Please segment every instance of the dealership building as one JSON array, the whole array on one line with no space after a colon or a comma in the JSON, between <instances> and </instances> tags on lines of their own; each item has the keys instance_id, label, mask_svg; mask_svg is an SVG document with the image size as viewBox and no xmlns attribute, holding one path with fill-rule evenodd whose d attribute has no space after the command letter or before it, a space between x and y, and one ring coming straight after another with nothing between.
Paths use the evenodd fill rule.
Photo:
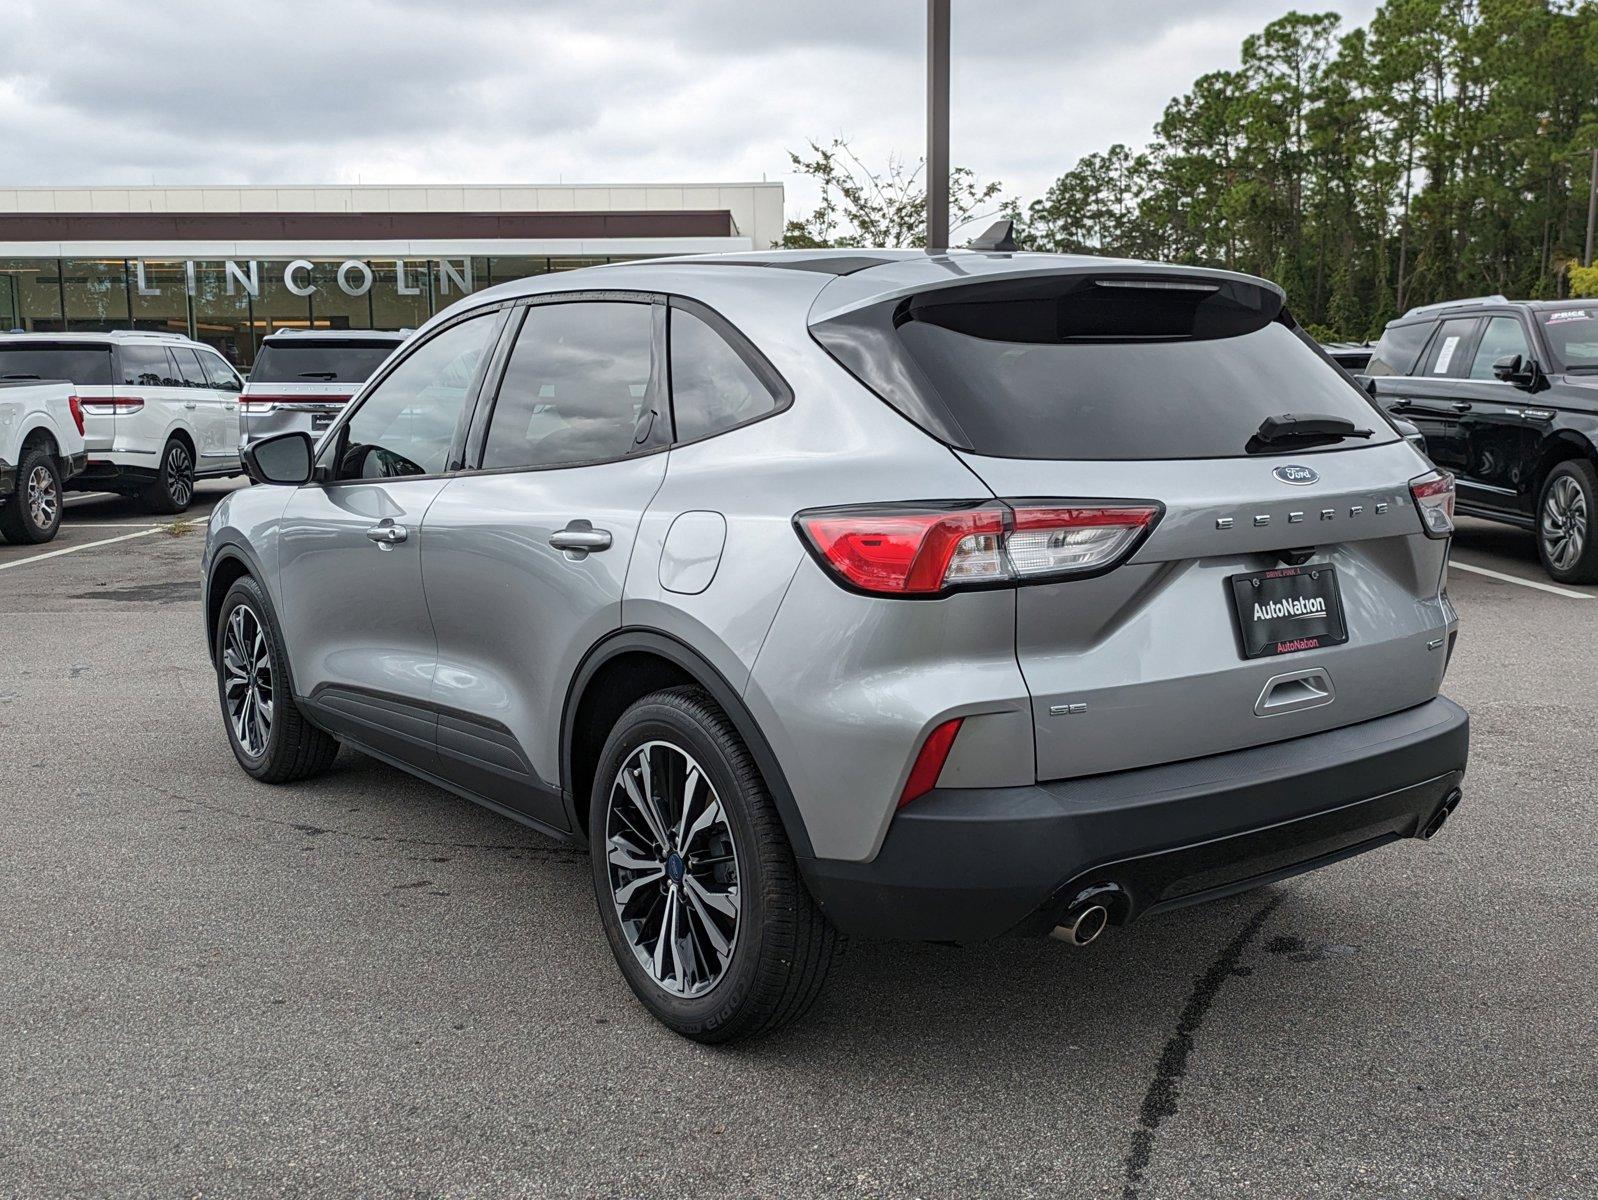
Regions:
<instances>
[{"instance_id":1,"label":"dealership building","mask_svg":"<svg viewBox=\"0 0 1598 1200\"><path fill-rule=\"evenodd\" d=\"M664 185L0 188L0 331L80 332L135 328L181 332L212 345L247 368L262 337L276 328L393 329L413 327L466 293L525 276L641 257L768 248L783 235L783 191L780 182Z\"/></svg>"}]
</instances>

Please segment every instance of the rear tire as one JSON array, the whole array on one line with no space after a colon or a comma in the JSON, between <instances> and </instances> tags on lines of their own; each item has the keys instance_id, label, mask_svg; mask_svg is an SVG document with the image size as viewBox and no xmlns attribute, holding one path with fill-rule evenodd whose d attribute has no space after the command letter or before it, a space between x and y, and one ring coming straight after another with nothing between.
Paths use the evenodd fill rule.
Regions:
<instances>
[{"instance_id":1,"label":"rear tire","mask_svg":"<svg viewBox=\"0 0 1598 1200\"><path fill-rule=\"evenodd\" d=\"M61 522L63 510L63 491L59 468L54 457L46 447L36 445L25 450L18 468L16 489L0 508L0 532L8 542L21 545L46 543L55 537Z\"/></svg>"},{"instance_id":2,"label":"rear tire","mask_svg":"<svg viewBox=\"0 0 1598 1200\"><path fill-rule=\"evenodd\" d=\"M768 1032L804 1015L819 993L840 939L806 889L774 804L750 753L729 720L708 694L695 687L677 687L647 695L624 712L607 738L597 767L589 813L592 869L601 920L617 962L634 994L657 1019L682 1036L704 1043L726 1043Z\"/></svg>"},{"instance_id":3,"label":"rear tire","mask_svg":"<svg viewBox=\"0 0 1598 1200\"><path fill-rule=\"evenodd\" d=\"M190 507L194 494L194 459L188 445L180 438L174 437L168 440L163 450L157 477L141 494L142 503L152 513L168 515L184 512Z\"/></svg>"},{"instance_id":4,"label":"rear tire","mask_svg":"<svg viewBox=\"0 0 1598 1200\"><path fill-rule=\"evenodd\" d=\"M262 590L252 577L239 578L224 596L216 631L215 654L219 698L224 724L237 761L245 771L260 782L276 784L308 778L327 770L338 753L339 742L307 721L294 700L289 682L287 653Z\"/></svg>"},{"instance_id":5,"label":"rear tire","mask_svg":"<svg viewBox=\"0 0 1598 1200\"><path fill-rule=\"evenodd\" d=\"M1577 584L1598 582L1598 509L1598 472L1588 460L1570 460L1559 464L1547 476L1539 497L1537 512L1537 542L1540 560L1547 574L1558 582Z\"/></svg>"}]
</instances>

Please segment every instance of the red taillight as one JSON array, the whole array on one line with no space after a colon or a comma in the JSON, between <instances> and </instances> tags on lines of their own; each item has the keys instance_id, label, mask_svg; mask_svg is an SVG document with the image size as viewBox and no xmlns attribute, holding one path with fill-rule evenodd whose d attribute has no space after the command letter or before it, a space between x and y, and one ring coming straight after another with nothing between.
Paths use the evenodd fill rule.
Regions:
<instances>
[{"instance_id":1,"label":"red taillight","mask_svg":"<svg viewBox=\"0 0 1598 1200\"><path fill-rule=\"evenodd\" d=\"M141 411L145 403L142 398L132 397L117 397L115 398L90 398L81 401L84 412L91 415L116 414L131 414Z\"/></svg>"},{"instance_id":2,"label":"red taillight","mask_svg":"<svg viewBox=\"0 0 1598 1200\"><path fill-rule=\"evenodd\" d=\"M1425 533L1432 538L1446 538L1454 531L1455 485L1454 475L1446 472L1434 471L1410 481L1409 487Z\"/></svg>"},{"instance_id":3,"label":"red taillight","mask_svg":"<svg viewBox=\"0 0 1598 1200\"><path fill-rule=\"evenodd\" d=\"M948 757L964 718L954 718L937 726L922 745L898 802L901 808L934 788Z\"/></svg>"},{"instance_id":4,"label":"red taillight","mask_svg":"<svg viewBox=\"0 0 1598 1200\"><path fill-rule=\"evenodd\" d=\"M85 434L85 421L83 408L79 398L75 395L69 395L68 402L71 415L80 437Z\"/></svg>"},{"instance_id":5,"label":"red taillight","mask_svg":"<svg viewBox=\"0 0 1598 1200\"><path fill-rule=\"evenodd\" d=\"M810 510L796 515L795 524L819 561L849 586L875 595L934 597L952 590L1096 574L1121 563L1150 531L1163 509L1156 503L993 502L963 506L927 503Z\"/></svg>"}]
</instances>

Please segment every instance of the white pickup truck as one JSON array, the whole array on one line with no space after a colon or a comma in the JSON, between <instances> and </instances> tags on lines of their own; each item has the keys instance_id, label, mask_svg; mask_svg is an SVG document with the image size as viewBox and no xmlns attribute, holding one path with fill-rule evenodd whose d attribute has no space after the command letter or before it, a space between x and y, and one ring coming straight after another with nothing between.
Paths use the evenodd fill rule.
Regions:
<instances>
[{"instance_id":1,"label":"white pickup truck","mask_svg":"<svg viewBox=\"0 0 1598 1200\"><path fill-rule=\"evenodd\" d=\"M85 469L84 415L72 384L61 380L0 380L0 532L8 542L23 544L47 542L54 537L62 519L63 483Z\"/></svg>"}]
</instances>

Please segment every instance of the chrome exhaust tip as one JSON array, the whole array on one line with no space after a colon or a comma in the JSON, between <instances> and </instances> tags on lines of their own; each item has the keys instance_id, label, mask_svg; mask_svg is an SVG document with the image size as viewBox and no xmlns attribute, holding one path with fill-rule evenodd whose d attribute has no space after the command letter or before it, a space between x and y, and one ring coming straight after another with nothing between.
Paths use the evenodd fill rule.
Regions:
<instances>
[{"instance_id":1,"label":"chrome exhaust tip","mask_svg":"<svg viewBox=\"0 0 1598 1200\"><path fill-rule=\"evenodd\" d=\"M1065 922L1055 927L1051 932L1051 937L1075 946L1086 946L1095 940L1104 930L1108 923L1108 911L1102 904L1087 904L1068 913Z\"/></svg>"},{"instance_id":2,"label":"chrome exhaust tip","mask_svg":"<svg viewBox=\"0 0 1598 1200\"><path fill-rule=\"evenodd\" d=\"M1446 795L1437 809L1421 828L1418 835L1421 840L1429 840L1437 835L1462 799L1462 792L1456 787Z\"/></svg>"}]
</instances>

